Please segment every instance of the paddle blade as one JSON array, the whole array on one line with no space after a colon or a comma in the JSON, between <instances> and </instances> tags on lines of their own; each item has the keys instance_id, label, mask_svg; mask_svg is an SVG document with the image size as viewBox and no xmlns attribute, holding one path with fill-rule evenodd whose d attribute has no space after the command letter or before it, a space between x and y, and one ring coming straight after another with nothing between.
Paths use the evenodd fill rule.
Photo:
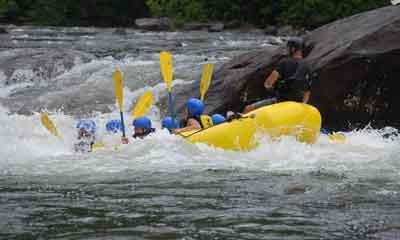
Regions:
<instances>
[{"instance_id":1,"label":"paddle blade","mask_svg":"<svg viewBox=\"0 0 400 240\"><path fill-rule=\"evenodd\" d=\"M328 134L329 139L334 142L337 143L345 143L346 141L346 139L344 135L339 133L335 133L331 134Z\"/></svg>"},{"instance_id":2,"label":"paddle blade","mask_svg":"<svg viewBox=\"0 0 400 240\"><path fill-rule=\"evenodd\" d=\"M115 86L115 94L118 106L121 113L123 110L123 82L122 75L121 71L118 70L117 69L113 75L114 82Z\"/></svg>"},{"instance_id":3,"label":"paddle blade","mask_svg":"<svg viewBox=\"0 0 400 240\"><path fill-rule=\"evenodd\" d=\"M138 101L133 111L132 112L132 118L135 119L144 115L149 108L154 102L154 98L152 93L148 91L145 91Z\"/></svg>"},{"instance_id":4,"label":"paddle blade","mask_svg":"<svg viewBox=\"0 0 400 240\"><path fill-rule=\"evenodd\" d=\"M54 124L48 116L48 114L46 113L41 113L41 122L44 127L53 135L59 137L61 137L60 136Z\"/></svg>"},{"instance_id":5,"label":"paddle blade","mask_svg":"<svg viewBox=\"0 0 400 240\"><path fill-rule=\"evenodd\" d=\"M166 82L168 92L170 92L172 88L173 74L173 68L172 57L170 53L168 52L161 52L160 55L160 59L161 71L165 84Z\"/></svg>"},{"instance_id":6,"label":"paddle blade","mask_svg":"<svg viewBox=\"0 0 400 240\"><path fill-rule=\"evenodd\" d=\"M209 88L211 82L213 71L213 64L206 64L204 67L200 84L200 88L201 100L204 101L205 96Z\"/></svg>"}]
</instances>

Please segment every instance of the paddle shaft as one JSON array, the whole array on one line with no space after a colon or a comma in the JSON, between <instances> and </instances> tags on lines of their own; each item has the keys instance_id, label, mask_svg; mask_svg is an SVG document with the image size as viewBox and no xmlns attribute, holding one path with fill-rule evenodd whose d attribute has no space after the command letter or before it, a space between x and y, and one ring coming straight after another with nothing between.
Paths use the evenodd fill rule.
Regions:
<instances>
[{"instance_id":1,"label":"paddle shaft","mask_svg":"<svg viewBox=\"0 0 400 240\"><path fill-rule=\"evenodd\" d=\"M172 91L168 92L168 109L169 109L168 111L170 116L171 116L174 120L176 116L175 115L174 106L174 102L172 92L170 92Z\"/></svg>"},{"instance_id":2,"label":"paddle shaft","mask_svg":"<svg viewBox=\"0 0 400 240\"><path fill-rule=\"evenodd\" d=\"M121 110L120 114L122 129L122 133L123 137L126 137L125 126L124 119L124 115L122 111Z\"/></svg>"}]
</instances>

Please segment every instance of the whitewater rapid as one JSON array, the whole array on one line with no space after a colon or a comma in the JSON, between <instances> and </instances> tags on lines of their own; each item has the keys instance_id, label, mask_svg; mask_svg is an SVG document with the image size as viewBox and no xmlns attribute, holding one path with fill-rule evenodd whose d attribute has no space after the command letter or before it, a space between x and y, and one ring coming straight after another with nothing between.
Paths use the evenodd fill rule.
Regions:
<instances>
[{"instance_id":1,"label":"whitewater rapid","mask_svg":"<svg viewBox=\"0 0 400 240\"><path fill-rule=\"evenodd\" d=\"M159 70L159 52L166 49L174 54L175 85L198 82L204 63L215 63L215 69L238 54L261 48L274 48L268 37L259 32L251 33L231 32L217 33L193 32L151 33L126 29L124 35L115 34L115 29L79 28L43 28L7 26L9 33L0 37L0 239L122 239L196 239L400 239L400 147L399 131L388 126L382 129L364 128L345 133L346 143L335 143L323 134L313 146L301 143L290 137L271 140L265 136L257 148L248 152L225 151L202 144L193 144L160 129L161 101L167 95ZM147 113L158 131L143 140L131 140L130 145L120 145L120 135L110 135L104 130L107 120L120 118L115 102L112 74L117 68L123 72L125 85L124 91L125 115L128 136L132 133L130 111L143 91L151 91L155 97L155 103ZM97 125L97 140L106 143L108 147L84 154L74 152L73 145L77 136L76 121L82 118L93 119ZM40 111L48 111L62 138L53 137L40 123ZM282 42L280 38L273 38L273 43Z\"/></svg>"},{"instance_id":2,"label":"whitewater rapid","mask_svg":"<svg viewBox=\"0 0 400 240\"><path fill-rule=\"evenodd\" d=\"M13 43L22 50L4 50L0 55L14 59L25 47L37 48L30 43L41 44L51 49L58 49L56 46L74 43L73 50L68 57L74 58L69 60L56 58L58 62L52 68L52 74L37 74L37 68L20 69L16 68L8 80L4 68L0 75L1 83L19 76L18 81L1 89L0 96L10 105L12 110L16 106L34 113L30 116L21 115L3 106L0 112L1 135L0 162L0 170L7 175L86 175L115 173L127 171L160 171L173 172L187 169L201 171L207 169L236 169L293 172L325 171L340 174L354 173L356 177L368 177L382 175L399 179L400 164L396 157L400 152L398 146L400 140L395 129L389 127L379 130L367 128L346 133L346 144L333 143L323 135L315 145L306 145L288 137L275 141L266 138L257 149L242 153L225 151L200 144L192 145L177 137L160 130L145 140L132 141L128 146L119 146L117 151L110 147L88 154L77 154L72 151L76 135L75 123L80 118L90 118L96 121L98 128L97 139L110 145L119 145L119 136L109 136L105 131L105 123L111 119L118 119L119 114L115 104L112 77L113 70L119 69L124 73L125 85L125 105L128 133L132 131L129 113L138 98L145 90L152 91L155 96L156 103L148 113L158 130L160 126L160 100L166 93L159 70L158 51L167 42L179 42L174 58L175 84L186 84L198 80L204 63L214 63L218 66L230 59L235 52L245 51L250 48L269 47L268 42L259 35L241 34L210 35L175 33L144 33L130 32L134 39L112 35L109 30L103 32L96 29L45 29L17 28L12 30ZM62 139L51 136L40 124L38 111L49 109L51 117L62 135ZM112 53L116 48L111 39L126 47L126 55L115 54L96 57L90 54L99 53L99 46L104 47L103 51ZM151 45L156 50L137 54L138 50L127 47L132 41L146 49ZM25 98L31 92L38 92L37 97ZM55 32L53 39L45 34ZM44 44L40 39L44 35L47 40ZM84 54L76 55L81 50L86 49ZM51 77L41 79L40 75ZM105 110L112 113L100 113ZM73 64L68 69L64 66Z\"/></svg>"},{"instance_id":3,"label":"whitewater rapid","mask_svg":"<svg viewBox=\"0 0 400 240\"><path fill-rule=\"evenodd\" d=\"M396 180L400 180L400 163L398 159L400 139L395 129L389 128L378 130L368 128L351 132L343 133L346 137L346 144L334 143L326 136L322 135L316 144L310 145L298 142L293 137L285 137L279 140L263 139L262 144L250 152L240 152L226 151L201 144L190 144L180 137L171 135L166 130L159 130L160 124L159 108L153 107L149 114L158 129L156 133L143 140L133 140L128 146L120 145L119 135L111 135L106 132L104 127L107 120L119 118L117 110L108 114L95 114L92 119L96 121L98 128L97 139L110 146L87 154L74 153L73 146L76 138L75 119L62 113L55 113L50 115L62 135L62 139L50 135L40 123L40 115L24 116L14 114L8 115L6 109L1 109L0 116L1 131L0 168L3 175L34 175L88 176L136 171L155 172L177 172L186 170L203 171L209 169L229 170L240 169L252 171L305 173L318 171L358 178L372 178L382 176ZM131 125L127 121L128 133L132 131ZM118 149L111 147L118 144Z\"/></svg>"}]
</instances>

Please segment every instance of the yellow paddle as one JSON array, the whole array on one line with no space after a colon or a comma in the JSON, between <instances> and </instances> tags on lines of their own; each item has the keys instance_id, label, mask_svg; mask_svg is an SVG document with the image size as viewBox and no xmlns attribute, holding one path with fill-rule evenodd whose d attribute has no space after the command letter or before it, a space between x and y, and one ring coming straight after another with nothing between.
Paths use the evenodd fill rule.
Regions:
<instances>
[{"instance_id":1,"label":"yellow paddle","mask_svg":"<svg viewBox=\"0 0 400 240\"><path fill-rule=\"evenodd\" d=\"M41 122L44 127L53 135L57 137L62 138L59 134L57 130L57 129L52 121L49 117L47 113L43 112L41 114Z\"/></svg>"},{"instance_id":2,"label":"yellow paddle","mask_svg":"<svg viewBox=\"0 0 400 240\"><path fill-rule=\"evenodd\" d=\"M201 77L200 87L201 101L204 101L205 96L209 88L212 77L213 71L213 64L206 64L203 69L202 78Z\"/></svg>"},{"instance_id":3,"label":"yellow paddle","mask_svg":"<svg viewBox=\"0 0 400 240\"><path fill-rule=\"evenodd\" d=\"M122 132L124 138L125 136L125 127L124 123L123 106L123 80L121 71L118 70L117 69L113 75L113 77L115 86L115 90L116 100L120 111L120 115L122 126Z\"/></svg>"},{"instance_id":4,"label":"yellow paddle","mask_svg":"<svg viewBox=\"0 0 400 240\"><path fill-rule=\"evenodd\" d=\"M175 119L174 104L172 93L173 70L172 55L168 52L161 52L160 55L160 61L161 71L163 78L164 82L166 83L168 94L168 108L169 116Z\"/></svg>"},{"instance_id":5,"label":"yellow paddle","mask_svg":"<svg viewBox=\"0 0 400 240\"><path fill-rule=\"evenodd\" d=\"M328 134L328 138L332 141L338 143L345 143L346 141L346 139L344 135L339 133L331 133L333 134Z\"/></svg>"},{"instance_id":6,"label":"yellow paddle","mask_svg":"<svg viewBox=\"0 0 400 240\"><path fill-rule=\"evenodd\" d=\"M135 119L144 115L148 109L154 102L154 98L152 93L148 91L145 91L141 97L139 99L135 107L132 112L132 118Z\"/></svg>"},{"instance_id":7,"label":"yellow paddle","mask_svg":"<svg viewBox=\"0 0 400 240\"><path fill-rule=\"evenodd\" d=\"M172 89L173 73L173 68L172 57L170 53L168 52L161 52L160 54L160 58L161 72L164 80L167 86L168 93L169 91L170 93Z\"/></svg>"},{"instance_id":8,"label":"yellow paddle","mask_svg":"<svg viewBox=\"0 0 400 240\"><path fill-rule=\"evenodd\" d=\"M326 134L331 141L338 143L345 143L346 141L346 139L344 135L340 133L331 132L324 128L321 128L321 132L322 134Z\"/></svg>"}]
</instances>

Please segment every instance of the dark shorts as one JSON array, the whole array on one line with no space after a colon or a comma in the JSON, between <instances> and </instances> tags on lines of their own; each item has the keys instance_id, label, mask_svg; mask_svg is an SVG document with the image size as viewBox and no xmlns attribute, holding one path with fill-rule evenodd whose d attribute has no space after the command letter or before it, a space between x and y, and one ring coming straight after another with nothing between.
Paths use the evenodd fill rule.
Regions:
<instances>
[{"instance_id":1,"label":"dark shorts","mask_svg":"<svg viewBox=\"0 0 400 240\"><path fill-rule=\"evenodd\" d=\"M275 97L271 98L270 98L256 102L250 105L251 108L256 109L266 106L274 104L278 102L278 99Z\"/></svg>"}]
</instances>

